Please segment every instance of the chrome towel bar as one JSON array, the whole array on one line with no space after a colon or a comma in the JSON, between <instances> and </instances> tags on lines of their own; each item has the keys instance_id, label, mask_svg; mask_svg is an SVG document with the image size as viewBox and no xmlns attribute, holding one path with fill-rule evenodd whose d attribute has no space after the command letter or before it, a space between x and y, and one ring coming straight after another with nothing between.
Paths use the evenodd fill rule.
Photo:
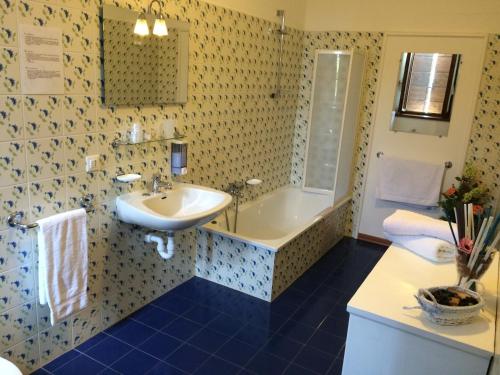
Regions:
<instances>
[{"instance_id":1,"label":"chrome towel bar","mask_svg":"<svg viewBox=\"0 0 500 375\"><path fill-rule=\"evenodd\" d=\"M27 230L28 229L32 229L38 227L38 223L23 223L22 220L25 214L21 211L15 211L8 215L7 220L8 225L15 228ZM94 211L93 202L94 198L92 194L87 194L79 199L80 207L85 208L86 212L90 212Z\"/></svg>"},{"instance_id":2,"label":"chrome towel bar","mask_svg":"<svg viewBox=\"0 0 500 375\"><path fill-rule=\"evenodd\" d=\"M447 161L443 164L446 166L444 167L448 169L452 168L453 164L451 161ZM381 158L384 154L384 153L380 151L376 153L377 158Z\"/></svg>"}]
</instances>

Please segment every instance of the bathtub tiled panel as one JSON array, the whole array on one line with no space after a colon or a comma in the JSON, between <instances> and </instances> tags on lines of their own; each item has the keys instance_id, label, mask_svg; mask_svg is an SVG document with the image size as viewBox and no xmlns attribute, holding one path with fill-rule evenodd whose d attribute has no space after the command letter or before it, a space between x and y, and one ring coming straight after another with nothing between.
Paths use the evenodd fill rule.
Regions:
<instances>
[{"instance_id":1,"label":"bathtub tiled panel","mask_svg":"<svg viewBox=\"0 0 500 375\"><path fill-rule=\"evenodd\" d=\"M346 233L350 233L352 223L356 223L356 216L359 211L360 199L367 156L367 147L370 135L375 107L374 104L376 87L381 57L383 37L383 33L377 32L306 32L304 38L304 44L301 81L297 110L291 180L294 185L303 185L303 174L309 117L310 99L312 86L314 62L314 54L317 49L354 50L364 53L366 60L363 85L360 103L361 103L356 140L356 146L354 158L354 186L352 205L351 209L354 216L348 219L350 224L346 229Z\"/></svg>"},{"instance_id":2,"label":"bathtub tiled panel","mask_svg":"<svg viewBox=\"0 0 500 375\"><path fill-rule=\"evenodd\" d=\"M200 230L198 238L198 248L196 264L196 276L201 277L206 279L267 301L271 301L272 297L273 281L273 273L275 258L275 253L271 251L251 245L219 235Z\"/></svg>"},{"instance_id":3,"label":"bathtub tiled panel","mask_svg":"<svg viewBox=\"0 0 500 375\"><path fill-rule=\"evenodd\" d=\"M282 292L308 269L344 236L350 213L350 202L347 202L308 229L275 253L260 247L251 245L219 235L200 230L198 238L198 247L196 265L196 276L203 278L265 300L270 302Z\"/></svg>"},{"instance_id":4,"label":"bathtub tiled panel","mask_svg":"<svg viewBox=\"0 0 500 375\"><path fill-rule=\"evenodd\" d=\"M481 174L481 179L490 192L490 196L494 199L500 199L500 88L500 34L491 34L488 38L487 49L479 91L479 94L472 126L471 136L467 153L467 162L471 163L477 167ZM492 207L498 207L498 203Z\"/></svg>"},{"instance_id":5,"label":"bathtub tiled panel","mask_svg":"<svg viewBox=\"0 0 500 375\"><path fill-rule=\"evenodd\" d=\"M274 265L273 281L272 300L280 294L317 261L340 240L344 237L346 227L349 223L350 209L350 202L348 202L332 212L316 223L310 228L286 245L276 253Z\"/></svg>"},{"instance_id":6,"label":"bathtub tiled panel","mask_svg":"<svg viewBox=\"0 0 500 375\"><path fill-rule=\"evenodd\" d=\"M247 200L289 183L295 117L302 48L302 32L291 29L285 44L284 95L279 101L269 98L274 88L277 59L278 39L267 30L276 26L269 22L194 0L176 0L167 2L165 10L169 17L190 22L189 55L189 96L187 105L107 108L102 106L98 30L99 0L20 0L0 2L0 178L0 354L16 363L24 372L30 372L126 316L194 275L197 246L196 230L176 234L176 256L167 262L159 257L153 245L144 244L143 237L146 231L118 222L113 201L117 195L146 186L155 171L169 176L170 149L167 142L112 149L109 143L137 121L152 133L158 133L164 119L178 119L177 129L189 139L189 174L182 180L220 188L233 181L257 176L265 182L247 194ZM77 207L79 196L90 192L96 197L96 212L89 216L89 307L54 327L50 327L48 308L37 304L37 253L29 234L6 228L5 216L14 209L23 210L30 221ZM24 95L20 93L18 24L42 25L60 27L63 33L64 95ZM112 183L117 167L142 174L144 179L128 186ZM84 170L84 157L94 153L100 153L101 170L87 175ZM147 7L147 1L119 0L107 3L138 10Z\"/></svg>"}]
</instances>

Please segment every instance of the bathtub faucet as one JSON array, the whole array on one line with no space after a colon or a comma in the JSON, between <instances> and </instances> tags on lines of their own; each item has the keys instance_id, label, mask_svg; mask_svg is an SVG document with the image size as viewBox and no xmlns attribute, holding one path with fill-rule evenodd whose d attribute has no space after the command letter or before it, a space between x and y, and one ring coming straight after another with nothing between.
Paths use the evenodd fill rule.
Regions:
<instances>
[{"instance_id":1,"label":"bathtub faucet","mask_svg":"<svg viewBox=\"0 0 500 375\"><path fill-rule=\"evenodd\" d=\"M239 205L239 199L243 197L243 191L246 185L245 181L237 181L235 182L229 183L228 187L225 190L226 192L234 197L235 207L234 219L233 228L233 233L236 233L237 229L237 224ZM231 231L229 223L228 212L226 207L225 213L226 227L229 232Z\"/></svg>"},{"instance_id":2,"label":"bathtub faucet","mask_svg":"<svg viewBox=\"0 0 500 375\"><path fill-rule=\"evenodd\" d=\"M242 198L243 194L243 190L245 187L245 182L231 182L233 183L229 183L228 187L225 190L227 193L235 197Z\"/></svg>"}]
</instances>

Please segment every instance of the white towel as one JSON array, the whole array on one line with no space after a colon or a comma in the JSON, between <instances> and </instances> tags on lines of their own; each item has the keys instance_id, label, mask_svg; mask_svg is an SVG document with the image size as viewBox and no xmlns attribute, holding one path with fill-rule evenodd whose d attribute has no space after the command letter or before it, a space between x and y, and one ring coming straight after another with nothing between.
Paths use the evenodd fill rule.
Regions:
<instances>
[{"instance_id":1,"label":"white towel","mask_svg":"<svg viewBox=\"0 0 500 375\"><path fill-rule=\"evenodd\" d=\"M444 164L433 164L419 161L407 160L392 157L384 156L382 157L376 192L376 197L379 199L403 203L419 205L429 207L437 206L439 198L444 172Z\"/></svg>"},{"instance_id":2,"label":"white towel","mask_svg":"<svg viewBox=\"0 0 500 375\"><path fill-rule=\"evenodd\" d=\"M36 221L39 225L38 238L39 264L39 298L42 305L48 304L51 312L50 317L52 325L75 312L85 308L88 303L87 291L88 277L88 250L86 220L86 211L82 209L76 209Z\"/></svg>"},{"instance_id":3,"label":"white towel","mask_svg":"<svg viewBox=\"0 0 500 375\"><path fill-rule=\"evenodd\" d=\"M454 244L453 236L447 221L437 219L410 211L404 210L396 210L395 213L386 218L383 222L383 228L384 232L394 235L403 236L424 236L437 238ZM455 233L455 236L457 236L456 224L452 223L452 227Z\"/></svg>"},{"instance_id":4,"label":"white towel","mask_svg":"<svg viewBox=\"0 0 500 375\"><path fill-rule=\"evenodd\" d=\"M384 233L385 237L392 242L401 246L428 260L439 263L446 263L455 261L456 250L454 245L446 241L435 238L423 236L400 236L392 235L388 233Z\"/></svg>"}]
</instances>

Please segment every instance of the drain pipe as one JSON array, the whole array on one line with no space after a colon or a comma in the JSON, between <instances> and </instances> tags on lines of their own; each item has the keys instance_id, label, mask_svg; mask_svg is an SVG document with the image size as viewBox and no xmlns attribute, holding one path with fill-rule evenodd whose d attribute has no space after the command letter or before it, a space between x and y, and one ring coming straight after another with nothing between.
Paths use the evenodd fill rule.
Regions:
<instances>
[{"instance_id":1,"label":"drain pipe","mask_svg":"<svg viewBox=\"0 0 500 375\"><path fill-rule=\"evenodd\" d=\"M167 232L167 242L166 247L164 241L162 237L158 235L151 233L147 234L144 239L146 243L152 243L152 242L157 244L157 250L159 254L162 258L167 260L172 258L174 255L174 232Z\"/></svg>"}]
</instances>

